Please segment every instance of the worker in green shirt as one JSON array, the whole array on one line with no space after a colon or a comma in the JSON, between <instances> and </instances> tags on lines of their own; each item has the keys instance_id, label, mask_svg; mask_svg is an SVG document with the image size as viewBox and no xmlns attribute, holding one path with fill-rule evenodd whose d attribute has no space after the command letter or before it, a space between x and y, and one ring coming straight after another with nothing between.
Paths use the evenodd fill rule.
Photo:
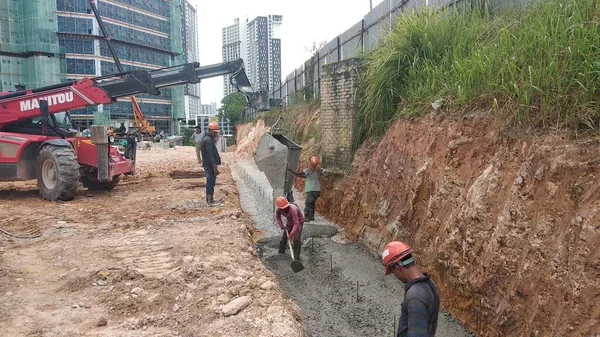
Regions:
<instances>
[{"instance_id":1,"label":"worker in green shirt","mask_svg":"<svg viewBox=\"0 0 600 337\"><path fill-rule=\"evenodd\" d=\"M304 191L306 194L306 198L304 212L305 222L314 221L315 207L316 201L320 196L321 190L321 186L319 181L320 175L322 172L322 168L318 168L319 161L318 157L314 156L309 157L310 167L305 169L303 172L296 172L288 167L288 171L301 178L306 178Z\"/></svg>"}]
</instances>

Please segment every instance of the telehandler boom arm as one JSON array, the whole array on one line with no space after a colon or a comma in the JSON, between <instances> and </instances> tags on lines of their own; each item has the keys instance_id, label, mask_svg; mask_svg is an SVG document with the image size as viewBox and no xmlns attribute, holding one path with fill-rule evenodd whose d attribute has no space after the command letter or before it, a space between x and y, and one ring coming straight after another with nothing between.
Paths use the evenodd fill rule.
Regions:
<instances>
[{"instance_id":1,"label":"telehandler boom arm","mask_svg":"<svg viewBox=\"0 0 600 337\"><path fill-rule=\"evenodd\" d=\"M39 100L48 100L48 109L50 114L74 110L96 105L114 103L118 98L142 94L158 95L161 89L198 82L203 79L230 74L232 85L245 94L248 104L258 110L265 110L269 109L268 93L253 93L244 68L244 64L242 58L234 61L205 66L201 66L197 63L190 63L151 71L137 70L94 78L85 78L79 81L68 82L30 90L17 91L0 97L0 131L5 125L41 116Z\"/></svg>"}]
</instances>

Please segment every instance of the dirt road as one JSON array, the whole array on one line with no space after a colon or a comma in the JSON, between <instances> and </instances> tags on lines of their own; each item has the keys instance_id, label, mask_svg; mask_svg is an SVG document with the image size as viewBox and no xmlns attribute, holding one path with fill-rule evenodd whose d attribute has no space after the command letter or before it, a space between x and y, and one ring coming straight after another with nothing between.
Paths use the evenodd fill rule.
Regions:
<instances>
[{"instance_id":1,"label":"dirt road","mask_svg":"<svg viewBox=\"0 0 600 337\"><path fill-rule=\"evenodd\" d=\"M253 247L251 220L240 210L238 194L228 168L224 167L218 181L216 197L224 203L224 208L207 208L203 201L204 179L172 180L167 175L172 170L197 170L193 148L178 148L169 150L139 151L138 176L126 177L114 191L89 194L82 188L74 202L55 203L40 201L35 183L0 183L0 227L11 233L39 237L32 239L15 239L0 233L0 336L302 336L299 308L286 297L277 285L275 276L261 264ZM249 299L252 303L234 315L225 317L222 307L237 298Z\"/></svg>"}]
</instances>

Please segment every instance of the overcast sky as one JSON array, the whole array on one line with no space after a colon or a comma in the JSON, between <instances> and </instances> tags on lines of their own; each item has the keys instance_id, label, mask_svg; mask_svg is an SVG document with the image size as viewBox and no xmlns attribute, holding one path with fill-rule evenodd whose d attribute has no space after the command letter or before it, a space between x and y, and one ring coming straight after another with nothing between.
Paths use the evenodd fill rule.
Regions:
<instances>
[{"instance_id":1,"label":"overcast sky","mask_svg":"<svg viewBox=\"0 0 600 337\"><path fill-rule=\"evenodd\" d=\"M304 49L310 47L314 41L329 41L349 28L360 20L369 10L369 0L306 0L300 1L268 0L190 0L197 5L198 13L199 43L200 64L207 65L222 62L221 50L222 46L222 28L233 24L235 18L252 20L257 16L265 16L271 14L283 15L283 22L281 27L282 53L282 77L284 78L296 68L300 67L311 54ZM223 77L218 77L201 81L202 104L213 102L219 103L222 98L223 86ZM383 0L373 0L373 8Z\"/></svg>"}]
</instances>

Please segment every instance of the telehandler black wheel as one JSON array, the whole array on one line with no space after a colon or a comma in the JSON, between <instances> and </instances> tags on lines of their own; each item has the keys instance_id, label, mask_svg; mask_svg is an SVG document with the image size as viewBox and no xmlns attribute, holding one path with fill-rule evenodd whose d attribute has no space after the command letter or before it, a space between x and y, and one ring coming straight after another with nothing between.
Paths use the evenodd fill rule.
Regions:
<instances>
[{"instance_id":1,"label":"telehandler black wheel","mask_svg":"<svg viewBox=\"0 0 600 337\"><path fill-rule=\"evenodd\" d=\"M49 145L42 148L39 153L37 163L37 180L40 193L44 199L52 201L60 200L61 201L68 201L74 199L79 185L80 174L79 169L79 165L73 149L69 147L62 147Z\"/></svg>"}]
</instances>

